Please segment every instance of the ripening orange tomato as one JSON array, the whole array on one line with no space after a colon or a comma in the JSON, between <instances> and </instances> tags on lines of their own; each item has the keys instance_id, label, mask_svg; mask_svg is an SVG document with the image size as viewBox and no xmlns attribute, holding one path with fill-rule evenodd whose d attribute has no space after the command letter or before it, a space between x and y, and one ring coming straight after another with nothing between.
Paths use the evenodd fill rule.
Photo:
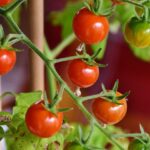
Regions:
<instances>
[{"instance_id":1,"label":"ripening orange tomato","mask_svg":"<svg viewBox=\"0 0 150 150\"><path fill-rule=\"evenodd\" d=\"M98 98L94 100L92 104L92 111L96 118L101 121L101 122L105 124L109 124L112 125L117 123L121 121L125 115L127 111L127 102L125 98L121 100L119 100L120 105L118 104L116 104L112 102L110 102L101 98ZM117 96L121 96L122 94L118 92L116 94Z\"/></svg>"}]
</instances>

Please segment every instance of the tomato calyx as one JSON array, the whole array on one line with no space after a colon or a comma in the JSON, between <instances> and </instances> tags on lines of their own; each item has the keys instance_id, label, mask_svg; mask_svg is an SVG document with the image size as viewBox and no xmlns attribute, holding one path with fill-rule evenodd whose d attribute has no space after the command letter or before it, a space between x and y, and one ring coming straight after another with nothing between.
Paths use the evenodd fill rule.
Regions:
<instances>
[{"instance_id":1,"label":"tomato calyx","mask_svg":"<svg viewBox=\"0 0 150 150\"><path fill-rule=\"evenodd\" d=\"M82 49L81 52L83 53L78 53L77 51L76 55L79 56L84 55L84 58L81 59L87 64L91 66L97 66L103 68L108 66L108 64L98 64L96 61L97 57L100 53L102 49L100 48L96 51L95 52L92 56L89 55L86 50L85 44L83 44L79 46L83 48Z\"/></svg>"},{"instance_id":2,"label":"tomato calyx","mask_svg":"<svg viewBox=\"0 0 150 150\"><path fill-rule=\"evenodd\" d=\"M56 94L52 101L51 102L48 100L46 92L44 92L44 101L43 105L45 108L45 109L49 111L55 115L59 112L63 112L70 111L74 108L57 108L57 104L61 101L63 92L64 91L64 87L63 85L60 89L59 93L56 93Z\"/></svg>"},{"instance_id":3,"label":"tomato calyx","mask_svg":"<svg viewBox=\"0 0 150 150\"><path fill-rule=\"evenodd\" d=\"M0 25L0 49L7 49L7 50L20 52L22 50L20 50L16 48L15 48L11 46L15 44L18 42L23 38L22 35L18 34L9 34L6 36L5 37L5 33L3 29L2 25Z\"/></svg>"},{"instance_id":4,"label":"tomato calyx","mask_svg":"<svg viewBox=\"0 0 150 150\"><path fill-rule=\"evenodd\" d=\"M119 101L126 98L130 93L130 91L118 96L117 94L119 81L117 79L112 89L111 90L107 90L104 85L103 83L102 86L102 90L101 94L102 96L100 97L110 102L112 102L116 104L121 105L121 103Z\"/></svg>"}]
</instances>

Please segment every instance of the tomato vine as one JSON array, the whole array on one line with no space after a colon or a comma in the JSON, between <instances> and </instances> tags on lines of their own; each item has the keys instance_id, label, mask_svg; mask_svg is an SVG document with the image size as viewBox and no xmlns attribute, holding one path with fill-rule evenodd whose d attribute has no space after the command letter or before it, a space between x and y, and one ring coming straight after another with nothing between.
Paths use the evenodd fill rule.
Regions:
<instances>
[{"instance_id":1,"label":"tomato vine","mask_svg":"<svg viewBox=\"0 0 150 150\"><path fill-rule=\"evenodd\" d=\"M21 30L14 20L12 16L14 10L22 4L25 0L16 1L6 8L0 8L0 13L7 21L15 32L15 36L11 44L13 45L13 42L21 42L25 44L35 52L44 61L48 71L48 75L50 76L50 80L55 79L59 83L60 87L58 94L55 89L52 88L55 83L50 83L51 89L50 87L50 92L51 104L48 101L32 105L34 106L40 104L40 108L46 110L49 114L53 116L53 119L56 119L58 114L61 114L59 118L61 122L55 130L55 131L59 131L63 119L61 110L56 108L57 104L62 100L62 95L64 90L69 94L79 108L84 114L89 121L90 125L95 125L109 140L121 150L125 150L122 146L116 139L117 138L113 136L106 130L101 125L98 120L99 120L106 124L114 124L121 120L124 116L126 112L126 98L129 93L121 94L117 95L118 84L117 80L112 90L106 89L104 85L102 85L102 90L99 94L84 97L80 97L74 94L74 93L67 84L61 77L58 73L55 68L55 64L58 63L71 60L77 63L78 69L84 69L86 66L90 72L94 70L93 68L95 67L97 71L95 76L93 80L87 83L86 74L81 74L86 71L78 70L83 77L80 81L76 81L79 79L79 75L73 70L76 66L75 67L71 64L69 73L68 73L72 81L78 86L82 88L88 87L92 85L97 81L99 73L98 66L99 66L94 59L95 59L98 54L99 53L95 53L92 57L87 53L85 49L83 50L75 56L63 58L56 59L59 53L63 50L65 46L72 42L75 38L74 34L72 34L61 43L53 50L50 50L48 46L45 43L45 53L42 53L32 42ZM112 12L111 8L107 13L107 15L102 14L102 18L100 18L100 21L103 20L100 24L102 27L104 23L103 31L104 29L106 31L100 39L93 40L91 36L98 37L97 32L93 34L93 30L91 30L90 34L84 33L82 31L92 25L89 22L88 26L83 26L82 30L77 27L80 26L85 22L87 23L88 19L83 16L78 20L76 22L76 17L73 24L74 30L77 36L83 43L87 44L91 44L96 43L103 40L107 36L109 28L108 22L106 18L105 18L108 14ZM116 120L116 118L113 120L109 120L109 118L99 117L101 108L99 102L104 101L111 106L122 107L125 103L125 107L120 118ZM31 106L27 112L26 120L29 130L33 133L41 137L52 136L55 132L49 134L44 131L44 133L39 133L41 128L37 128L33 124L29 124L32 118L28 117L28 113L30 113ZM126 2L144 9L144 14L142 19L146 22L149 22L149 8L145 6L139 2L127 0L123 0L120 2ZM97 18L99 14L100 0L94 0L93 7L90 3L89 6L91 6L91 10L96 13L91 15ZM83 102L91 99L95 99L93 106L93 112L95 117L87 110L83 103ZM89 13L91 16L90 10L86 8L82 8L77 15L80 15L81 11L85 10L85 14ZM33 118L40 117L35 113L32 112ZM133 137L141 136L141 134L137 135L133 135ZM80 141L82 145L86 141ZM80 22L81 18L84 19L82 23ZM81 146L75 143L75 146ZM100 29L100 33L102 33L102 29ZM33 128L36 128L34 131L33 132ZM88 73L87 77L89 77ZM105 110L108 108L104 108ZM35 131L39 131L38 133Z\"/></svg>"}]
</instances>

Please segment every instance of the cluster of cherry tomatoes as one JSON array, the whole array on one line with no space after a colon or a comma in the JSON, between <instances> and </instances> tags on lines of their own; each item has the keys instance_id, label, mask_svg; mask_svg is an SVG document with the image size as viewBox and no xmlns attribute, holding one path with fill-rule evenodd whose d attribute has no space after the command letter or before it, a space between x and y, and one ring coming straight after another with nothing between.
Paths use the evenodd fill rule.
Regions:
<instances>
[{"instance_id":1,"label":"cluster of cherry tomatoes","mask_svg":"<svg viewBox=\"0 0 150 150\"><path fill-rule=\"evenodd\" d=\"M73 20L73 30L78 39L83 43L91 45L91 44L95 44L100 42L105 39L108 34L109 30L109 23L106 17L101 15L97 15L92 12L88 8L84 7L77 12ZM53 135L60 130L61 126L63 122L63 112L56 112L55 114L46 108L43 100L41 100L31 105L27 111L25 118L26 124L28 128L31 132L37 136L45 138L49 137ZM92 111L97 120L105 124L115 124L122 120L126 113L127 109L127 103L125 98L119 100L119 105L115 103L104 98L98 98L93 100L92 106ZM98 79L100 74L99 67L95 64L90 64L87 60L81 59L73 60L69 63L68 71L68 75L71 81L78 87L83 88L87 88L93 85ZM134 17L126 24L124 33L127 41L132 45L142 48L148 47L150 44L150 23L144 20L140 20L136 17ZM8 49L4 47L1 47L0 52L0 75L3 75L10 71L14 66L16 61L16 52ZM2 0L0 3L0 8L12 2L12 0ZM138 141L133 142L128 148L132 150L134 146L142 144ZM114 4L121 4L121 0L112 0ZM116 96L121 96L122 94L116 91ZM143 16L143 11L140 10L139 16ZM74 145L75 147L78 145Z\"/></svg>"},{"instance_id":2,"label":"cluster of cherry tomatoes","mask_svg":"<svg viewBox=\"0 0 150 150\"><path fill-rule=\"evenodd\" d=\"M107 35L109 31L109 24L106 17L101 16L97 16L91 12L86 8L82 8L75 16L73 22L73 29L79 40L87 44L93 44L102 41ZM26 123L29 130L34 134L41 137L47 137L51 136L57 132L60 128L63 121L63 114L61 113L54 114L45 108L44 105L43 101L40 101L40 102L33 104L28 110L26 114ZM82 88L86 88L92 86L98 79L100 73L99 72L99 67L96 65L91 65L87 62L83 60L78 59L76 60L72 60L68 68L68 74L71 81L78 87ZM118 105L107 101L100 98L99 98L95 100L94 101L92 107L94 115L101 121L104 123L109 124L114 124L120 121L124 116L126 112L127 107L126 100L124 99L120 101L122 105ZM34 120L31 119L34 118Z\"/></svg>"},{"instance_id":3,"label":"cluster of cherry tomatoes","mask_svg":"<svg viewBox=\"0 0 150 150\"><path fill-rule=\"evenodd\" d=\"M104 16L100 16L96 15L92 12L86 8L82 8L75 16L73 20L73 28L74 32L79 40L84 43L87 44L95 44L102 41L108 35L109 29L109 23L106 17ZM71 81L77 86L81 88L86 88L91 86L98 80L100 73L98 65L90 64L84 60L77 59L79 60L73 60L70 64L68 68L68 74ZM125 115L127 110L127 104L125 98L120 101L121 105L114 104L113 102L108 102L108 101L101 98L96 98L98 99L93 100L92 109L93 113L98 120L105 124L115 124L119 122ZM116 95L123 95L118 92L117 91Z\"/></svg>"}]
</instances>

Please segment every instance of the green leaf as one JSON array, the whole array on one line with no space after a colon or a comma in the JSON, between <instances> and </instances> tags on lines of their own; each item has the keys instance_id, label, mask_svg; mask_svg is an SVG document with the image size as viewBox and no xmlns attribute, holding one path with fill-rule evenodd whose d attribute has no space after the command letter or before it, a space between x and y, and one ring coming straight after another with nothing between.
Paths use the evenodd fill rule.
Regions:
<instances>
[{"instance_id":1,"label":"green leaf","mask_svg":"<svg viewBox=\"0 0 150 150\"><path fill-rule=\"evenodd\" d=\"M37 92L25 93L21 93L16 96L16 106L23 106L26 107L24 106L28 107L35 102L39 100L41 100L42 92L40 91L35 91Z\"/></svg>"},{"instance_id":2,"label":"green leaf","mask_svg":"<svg viewBox=\"0 0 150 150\"><path fill-rule=\"evenodd\" d=\"M49 148L53 145L54 145L54 142L59 143L59 150L63 150L64 138L62 134L60 133L58 133L51 137L47 138L40 138L36 136L29 132L27 128L26 127L25 123L21 123L14 135L12 136L7 136L6 139L7 146L7 150L38 150L43 150L47 148L49 149L47 150L53 150ZM11 133L9 129L8 133Z\"/></svg>"},{"instance_id":3,"label":"green leaf","mask_svg":"<svg viewBox=\"0 0 150 150\"><path fill-rule=\"evenodd\" d=\"M41 98L42 93L41 91L37 91L35 92L25 93L21 93L16 95L16 106L13 107L13 115L12 119L11 124L15 129L17 129L19 125L23 123L24 121L25 116L26 112L30 105L31 105L37 101L42 99Z\"/></svg>"},{"instance_id":4,"label":"green leaf","mask_svg":"<svg viewBox=\"0 0 150 150\"><path fill-rule=\"evenodd\" d=\"M18 127L18 126L24 122L25 114L25 113L27 110L26 108L25 111L23 109L22 112L20 110L19 113L13 115L13 117L11 123L10 122L11 126L13 126L16 130Z\"/></svg>"},{"instance_id":5,"label":"green leaf","mask_svg":"<svg viewBox=\"0 0 150 150\"><path fill-rule=\"evenodd\" d=\"M62 36L63 40L65 38L72 33L72 23L73 17L78 10L84 5L83 2L69 2L64 9L64 10L57 12L52 12L50 15L50 21L55 25L60 25L62 28Z\"/></svg>"}]
</instances>

